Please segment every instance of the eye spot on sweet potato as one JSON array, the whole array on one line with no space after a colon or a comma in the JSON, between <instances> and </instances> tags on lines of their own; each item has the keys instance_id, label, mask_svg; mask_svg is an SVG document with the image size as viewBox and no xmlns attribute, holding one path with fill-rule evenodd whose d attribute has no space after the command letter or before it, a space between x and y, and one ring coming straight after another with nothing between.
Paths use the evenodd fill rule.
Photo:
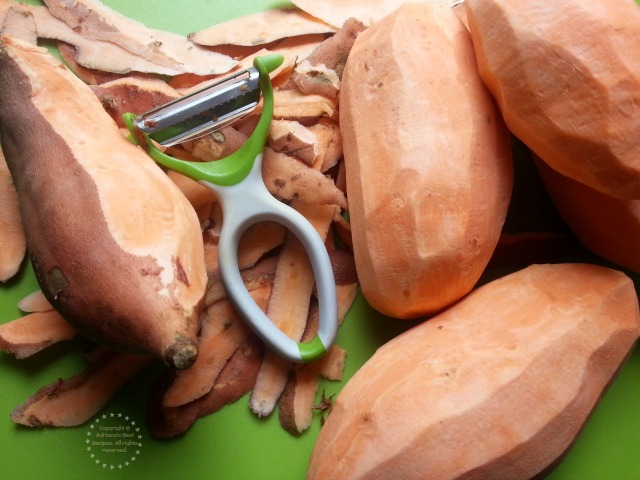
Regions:
<instances>
[{"instance_id":1,"label":"eye spot on sweet potato","mask_svg":"<svg viewBox=\"0 0 640 480\"><path fill-rule=\"evenodd\" d=\"M274 186L278 189L282 189L286 186L286 182L282 179L275 179L273 182Z\"/></svg>"},{"instance_id":2,"label":"eye spot on sweet potato","mask_svg":"<svg viewBox=\"0 0 640 480\"><path fill-rule=\"evenodd\" d=\"M372 417L370 413L366 412L363 412L360 416L360 421L361 419L362 423L368 423L372 421Z\"/></svg>"},{"instance_id":3,"label":"eye spot on sweet potato","mask_svg":"<svg viewBox=\"0 0 640 480\"><path fill-rule=\"evenodd\" d=\"M53 292L57 295L61 292L67 287L69 283L62 269L56 267L50 270L47 275L47 283L49 290Z\"/></svg>"}]
</instances>

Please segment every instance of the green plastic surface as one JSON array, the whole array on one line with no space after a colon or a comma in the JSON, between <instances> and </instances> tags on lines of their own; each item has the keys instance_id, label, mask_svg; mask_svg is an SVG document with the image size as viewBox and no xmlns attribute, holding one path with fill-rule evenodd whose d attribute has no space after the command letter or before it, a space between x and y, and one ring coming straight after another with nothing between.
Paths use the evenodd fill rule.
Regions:
<instances>
[{"instance_id":1,"label":"green plastic surface","mask_svg":"<svg viewBox=\"0 0 640 480\"><path fill-rule=\"evenodd\" d=\"M250 412L246 398L198 421L184 436L168 442L151 439L145 424L145 403L157 371L153 366L127 385L104 407L100 417L86 425L63 429L31 429L14 425L9 420L10 412L43 385L81 371L87 364L83 356L89 345L81 340L49 348L31 359L19 360L0 353L0 480L144 479L153 480L177 479L188 480L210 479L221 480L299 480L304 478L308 460L320 428L320 412L315 412L312 428L299 437L288 434L279 426L277 413L265 419L259 419ZM637 348L601 402L568 456L548 478L554 480L640 480L640 352ZM151 27L171 30L185 34L240 15L287 4L277 0L247 0L240 2L213 0L176 0L169 2L146 0L104 0L107 4ZM373 311L360 295L338 333L336 343L348 351L345 381L374 353L378 346L415 323L389 319ZM516 229L522 225L546 221L551 217L544 196L538 191L516 189L508 226ZM119 432L117 426L135 433L141 446L120 455L91 457L87 440L96 438L101 426L111 428L102 432ZM0 323L18 317L17 301L38 287L30 267L26 266L17 278L0 287ZM324 381L320 389L327 396L336 395L344 383ZM583 252L578 251L569 260L599 261ZM530 166L521 160L517 166L521 176L531 175ZM506 272L492 269L482 281Z\"/></svg>"}]
</instances>

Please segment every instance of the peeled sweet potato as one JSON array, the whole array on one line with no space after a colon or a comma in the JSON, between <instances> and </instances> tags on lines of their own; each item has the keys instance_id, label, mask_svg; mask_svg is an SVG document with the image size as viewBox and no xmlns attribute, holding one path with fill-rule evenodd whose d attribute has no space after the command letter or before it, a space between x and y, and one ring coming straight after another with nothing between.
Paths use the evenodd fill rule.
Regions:
<instances>
[{"instance_id":1,"label":"peeled sweet potato","mask_svg":"<svg viewBox=\"0 0 640 480\"><path fill-rule=\"evenodd\" d=\"M580 242L591 251L612 262L636 272L640 272L640 199L620 199L599 192L554 170L540 159L536 157L536 163L545 185L559 212Z\"/></svg>"},{"instance_id":2,"label":"peeled sweet potato","mask_svg":"<svg viewBox=\"0 0 640 480\"><path fill-rule=\"evenodd\" d=\"M0 116L2 148L18 194L29 250L40 287L52 306L86 337L130 351L154 355L176 368L186 368L194 362L197 355L198 318L207 282L200 226L195 212L179 189L143 151L126 140L90 89L45 50L2 34L0 38Z\"/></svg>"},{"instance_id":3,"label":"peeled sweet potato","mask_svg":"<svg viewBox=\"0 0 640 480\"><path fill-rule=\"evenodd\" d=\"M597 0L585 2L578 0L546 0L533 2L525 0L471 0L465 2L469 25L482 77L496 98L506 122L512 132L555 170L600 192L617 198L640 199L640 116L636 113L640 102L640 9L634 0Z\"/></svg>"},{"instance_id":4,"label":"peeled sweet potato","mask_svg":"<svg viewBox=\"0 0 640 480\"><path fill-rule=\"evenodd\" d=\"M640 335L640 313L633 281L621 272L599 266L583 264L534 265L480 287L444 313L409 330L382 346L355 375L338 395L316 443L309 466L307 479L485 479L516 480L533 478L549 468L569 448Z\"/></svg>"},{"instance_id":5,"label":"peeled sweet potato","mask_svg":"<svg viewBox=\"0 0 640 480\"><path fill-rule=\"evenodd\" d=\"M3 207L0 210L0 282L5 282L14 276L18 271L23 262L26 252L26 242L25 235L20 213L18 196L2 152L0 149L0 201Z\"/></svg>"},{"instance_id":6,"label":"peeled sweet potato","mask_svg":"<svg viewBox=\"0 0 640 480\"><path fill-rule=\"evenodd\" d=\"M342 80L340 117L354 255L363 293L373 308L393 317L410 318L438 311L460 298L471 290L482 273L496 245L505 219L513 182L513 167L508 133L491 96L478 75L470 36L464 25L449 8L409 3L358 35L347 61Z\"/></svg>"},{"instance_id":7,"label":"peeled sweet potato","mask_svg":"<svg viewBox=\"0 0 640 480\"><path fill-rule=\"evenodd\" d=\"M431 4L449 6L457 2L453 0L352 0L348 1L338 0L326 0L322 1L308 0L292 0L293 4L304 11L328 23L341 28L349 19L354 18L363 23L364 25L369 26L379 21L401 6L407 3L416 3Z\"/></svg>"}]
</instances>

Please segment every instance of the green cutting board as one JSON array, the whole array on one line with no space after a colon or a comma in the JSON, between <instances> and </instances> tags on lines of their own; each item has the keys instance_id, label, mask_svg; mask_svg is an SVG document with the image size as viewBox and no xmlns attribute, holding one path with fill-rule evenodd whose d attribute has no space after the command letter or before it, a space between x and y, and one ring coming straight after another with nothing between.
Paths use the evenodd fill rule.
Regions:
<instances>
[{"instance_id":1,"label":"green cutting board","mask_svg":"<svg viewBox=\"0 0 640 480\"><path fill-rule=\"evenodd\" d=\"M43 385L78 372L86 366L83 356L88 347L86 343L79 341L53 347L25 360L16 360L11 355L0 354L0 480L142 479L159 480L239 479L282 480L303 479L311 452L320 428L320 414L316 415L311 429L297 438L281 429L276 414L260 420L249 411L247 397L199 421L182 437L167 442L152 439L145 424L145 407L149 390L157 372L150 368L119 392L106 406L98 417L80 427L32 429L11 424L9 413ZM640 480L640 385L640 352L636 351L604 398L568 456L549 478L556 480ZM244 14L287 5L287 1L267 0L222 1L218 0L177 0L164 2L148 0L104 0L106 4L150 27L186 34ZM375 313L360 295L339 332L337 343L348 350L345 381L372 355L377 347L412 324L387 318ZM20 298L38 288L31 269L27 263L17 278L0 287L0 322L6 322L20 315L16 305ZM517 226L523 218L532 218L531 205L549 205L537 203L529 197L519 203L516 190L510 223ZM101 453L92 443L101 439L119 440L126 453ZM326 395L336 394L344 383L326 381L322 386ZM504 272L489 271L483 281ZM101 438L100 433L113 436Z\"/></svg>"}]
</instances>

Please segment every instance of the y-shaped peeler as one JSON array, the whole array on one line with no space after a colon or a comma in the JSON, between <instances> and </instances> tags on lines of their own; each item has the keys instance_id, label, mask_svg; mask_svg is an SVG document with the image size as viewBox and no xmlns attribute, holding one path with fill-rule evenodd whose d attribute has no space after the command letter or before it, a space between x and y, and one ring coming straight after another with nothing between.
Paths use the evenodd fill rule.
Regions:
<instances>
[{"instance_id":1,"label":"y-shaped peeler","mask_svg":"<svg viewBox=\"0 0 640 480\"><path fill-rule=\"evenodd\" d=\"M303 215L271 195L262 181L262 158L273 113L274 99L269 73L277 68L283 61L282 55L269 55L255 58L253 67L204 89L138 116L128 113L123 116L135 142L147 142L143 146L158 164L187 176L206 186L216 193L223 209L223 222L219 239L219 265L222 281L235 307L266 345L288 360L298 362L314 360L324 354L335 339L337 328L337 299L333 271L324 242L315 229ZM244 285L238 265L238 244L242 234L251 226L262 221L273 221L281 224L297 236L307 251L314 273L319 304L319 325L317 335L308 342L295 341L282 332L257 305ZM209 162L193 162L176 159L160 151L154 144L170 145L192 139L218 129L253 109L260 99L262 91L263 109L258 124L246 143L237 151L226 158Z\"/></svg>"}]
</instances>

